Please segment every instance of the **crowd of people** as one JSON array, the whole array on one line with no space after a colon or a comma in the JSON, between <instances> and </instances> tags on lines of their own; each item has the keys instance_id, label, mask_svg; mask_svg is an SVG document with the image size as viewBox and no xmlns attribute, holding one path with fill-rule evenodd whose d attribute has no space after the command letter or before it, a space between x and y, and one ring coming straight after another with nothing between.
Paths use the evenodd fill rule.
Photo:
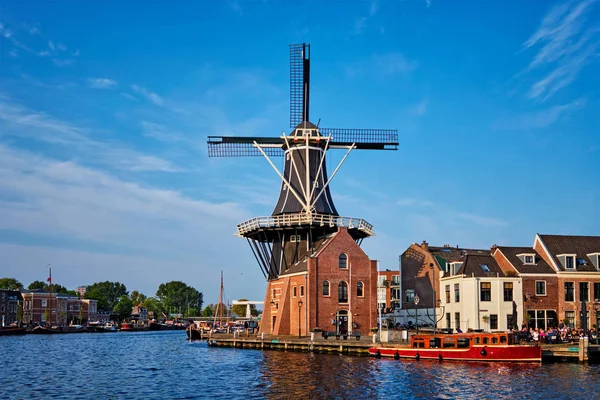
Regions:
<instances>
[{"instance_id":1,"label":"crowd of people","mask_svg":"<svg viewBox=\"0 0 600 400\"><path fill-rule=\"evenodd\" d=\"M537 328L529 327L529 329L524 321L520 331L520 338L529 342L553 344L576 342L581 338L587 337L591 340L596 340L597 332L595 328L587 329L577 329L569 327L563 322L560 323L558 327L553 327L546 330Z\"/></svg>"}]
</instances>

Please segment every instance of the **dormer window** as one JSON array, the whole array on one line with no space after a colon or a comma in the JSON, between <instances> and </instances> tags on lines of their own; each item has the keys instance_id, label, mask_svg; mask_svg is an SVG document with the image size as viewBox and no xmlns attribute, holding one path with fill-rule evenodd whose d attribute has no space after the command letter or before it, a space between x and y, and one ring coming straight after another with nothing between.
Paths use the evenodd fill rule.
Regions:
<instances>
[{"instance_id":1,"label":"dormer window","mask_svg":"<svg viewBox=\"0 0 600 400\"><path fill-rule=\"evenodd\" d=\"M566 270L574 270L576 265L576 255L574 254L561 254L557 255L557 257L560 262L565 269Z\"/></svg>"},{"instance_id":2,"label":"dormer window","mask_svg":"<svg viewBox=\"0 0 600 400\"><path fill-rule=\"evenodd\" d=\"M535 254L527 253L529 254L518 254L517 257L519 257L519 258L524 265L535 265L536 261Z\"/></svg>"},{"instance_id":3,"label":"dormer window","mask_svg":"<svg viewBox=\"0 0 600 400\"><path fill-rule=\"evenodd\" d=\"M600 270L600 252L595 252L597 253L593 253L587 254L588 257L591 261L597 270Z\"/></svg>"},{"instance_id":4,"label":"dormer window","mask_svg":"<svg viewBox=\"0 0 600 400\"><path fill-rule=\"evenodd\" d=\"M534 257L530 255L526 255L525 258L525 264L533 264Z\"/></svg>"},{"instance_id":5,"label":"dormer window","mask_svg":"<svg viewBox=\"0 0 600 400\"><path fill-rule=\"evenodd\" d=\"M485 264L481 264L481 267L483 271L487 273L491 272L490 268Z\"/></svg>"},{"instance_id":6,"label":"dormer window","mask_svg":"<svg viewBox=\"0 0 600 400\"><path fill-rule=\"evenodd\" d=\"M574 257L572 256L566 256L565 261L565 268L568 269L573 269L574 267Z\"/></svg>"}]
</instances>

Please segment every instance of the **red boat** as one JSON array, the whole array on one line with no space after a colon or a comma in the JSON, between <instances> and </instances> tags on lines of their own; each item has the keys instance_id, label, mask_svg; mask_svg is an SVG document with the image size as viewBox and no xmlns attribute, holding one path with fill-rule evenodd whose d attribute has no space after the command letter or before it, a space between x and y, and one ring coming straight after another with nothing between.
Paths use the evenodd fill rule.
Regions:
<instances>
[{"instance_id":1,"label":"red boat","mask_svg":"<svg viewBox=\"0 0 600 400\"><path fill-rule=\"evenodd\" d=\"M369 348L369 354L378 357L408 358L417 360L422 359L465 361L521 362L541 362L542 350L540 346L519 343L518 334L506 333L495 333L480 332L476 333L446 334L421 334L411 336L410 346L378 347Z\"/></svg>"}]
</instances>

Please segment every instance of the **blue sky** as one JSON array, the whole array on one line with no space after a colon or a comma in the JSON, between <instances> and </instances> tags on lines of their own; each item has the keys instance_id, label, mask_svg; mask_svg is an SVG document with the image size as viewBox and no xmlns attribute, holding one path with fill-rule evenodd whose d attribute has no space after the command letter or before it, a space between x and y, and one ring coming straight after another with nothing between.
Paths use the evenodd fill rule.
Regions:
<instances>
[{"instance_id":1,"label":"blue sky","mask_svg":"<svg viewBox=\"0 0 600 400\"><path fill-rule=\"evenodd\" d=\"M289 87L288 44L311 42L311 119L329 127L398 129L400 145L398 152L353 151L332 183L332 196L341 215L363 218L374 225L376 236L363 242L363 249L384 268L397 269L399 254L414 241L485 248L494 245L532 245L535 233L599 235L600 171L599 97L600 1L542 1L449 2L419 1L290 2L279 1L165 2L0 2L0 276L14 276L26 284L47 277L47 264L52 263L54 281L70 287L114 279L151 296L162 281L182 280L203 292L207 303L216 302L220 270L224 270L226 297L262 300L266 283L245 241L232 235L238 222L271 213L279 188L278 178L263 158L208 159L206 147L207 135L276 136L289 129ZM328 163L331 172L344 154L331 151Z\"/></svg>"}]
</instances>

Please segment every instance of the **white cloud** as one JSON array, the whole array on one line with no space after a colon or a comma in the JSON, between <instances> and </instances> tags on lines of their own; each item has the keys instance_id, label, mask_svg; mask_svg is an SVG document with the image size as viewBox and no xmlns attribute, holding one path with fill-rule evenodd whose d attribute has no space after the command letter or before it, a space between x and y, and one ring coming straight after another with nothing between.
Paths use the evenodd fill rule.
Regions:
<instances>
[{"instance_id":1,"label":"white cloud","mask_svg":"<svg viewBox=\"0 0 600 400\"><path fill-rule=\"evenodd\" d=\"M164 101L160 96L155 93L151 92L145 88L137 85L132 85L132 89L136 92L144 96L145 97L154 104L158 106L164 106Z\"/></svg>"},{"instance_id":2,"label":"white cloud","mask_svg":"<svg viewBox=\"0 0 600 400\"><path fill-rule=\"evenodd\" d=\"M501 130L519 130L542 129L547 127L559 121L561 117L564 117L577 110L582 108L586 102L582 97L569 103L518 115L506 117L492 122L492 129Z\"/></svg>"},{"instance_id":3,"label":"white cloud","mask_svg":"<svg viewBox=\"0 0 600 400\"><path fill-rule=\"evenodd\" d=\"M110 89L114 88L117 84L117 82L111 79L105 78L92 78L87 80L89 85L91 88L100 89Z\"/></svg>"},{"instance_id":4,"label":"white cloud","mask_svg":"<svg viewBox=\"0 0 600 400\"><path fill-rule=\"evenodd\" d=\"M159 141L166 142L178 142L183 141L184 137L181 133L173 131L163 125L152 122L146 121L142 121L141 125L145 136L153 138Z\"/></svg>"},{"instance_id":5,"label":"white cloud","mask_svg":"<svg viewBox=\"0 0 600 400\"><path fill-rule=\"evenodd\" d=\"M552 97L555 93L573 83L577 78L580 72L593 58L598 56L597 51L600 46L600 31L599 27L585 28L586 16L596 0L586 0L578 2L567 2L554 6L543 19L540 26L523 45L524 50L539 46L538 50L529 64L527 71L539 69L548 70L541 79L537 79L533 84L528 94L529 98L544 101Z\"/></svg>"}]
</instances>

